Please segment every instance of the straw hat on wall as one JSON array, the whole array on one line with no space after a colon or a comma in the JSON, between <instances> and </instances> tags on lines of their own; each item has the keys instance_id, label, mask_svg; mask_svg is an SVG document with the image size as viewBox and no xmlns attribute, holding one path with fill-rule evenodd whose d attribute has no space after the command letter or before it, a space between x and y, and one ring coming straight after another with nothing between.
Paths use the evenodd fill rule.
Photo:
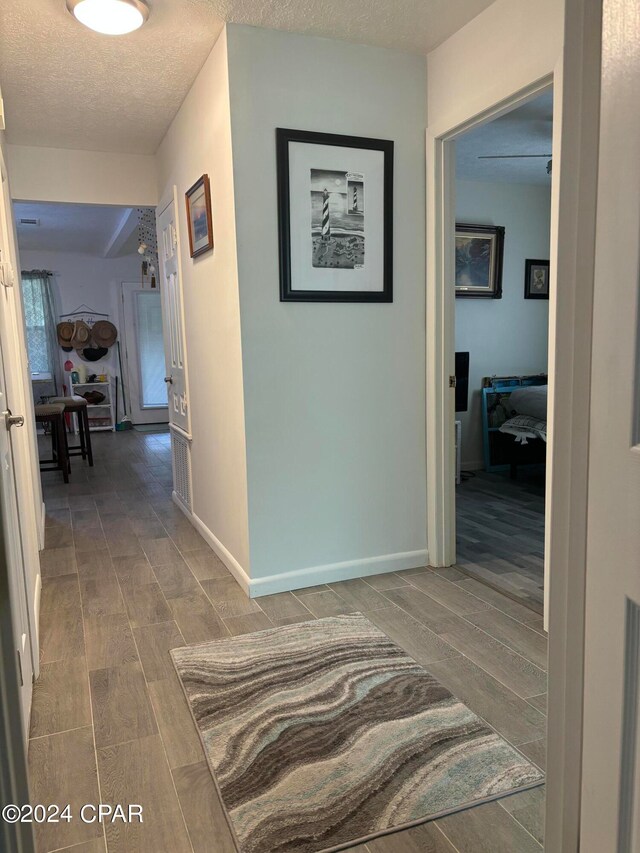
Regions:
<instances>
[{"instance_id":1,"label":"straw hat on wall","mask_svg":"<svg viewBox=\"0 0 640 853\"><path fill-rule=\"evenodd\" d=\"M70 346L77 350L89 346L91 342L91 329L86 322L82 320L75 321L72 339L71 337Z\"/></svg>"},{"instance_id":2,"label":"straw hat on wall","mask_svg":"<svg viewBox=\"0 0 640 853\"><path fill-rule=\"evenodd\" d=\"M106 320L100 320L95 322L91 330L92 337L94 346L99 347L111 347L117 339L117 330L114 324Z\"/></svg>"},{"instance_id":3,"label":"straw hat on wall","mask_svg":"<svg viewBox=\"0 0 640 853\"><path fill-rule=\"evenodd\" d=\"M74 323L67 321L57 323L57 337L59 345L68 351L72 349L71 341L73 336L74 328Z\"/></svg>"}]
</instances>

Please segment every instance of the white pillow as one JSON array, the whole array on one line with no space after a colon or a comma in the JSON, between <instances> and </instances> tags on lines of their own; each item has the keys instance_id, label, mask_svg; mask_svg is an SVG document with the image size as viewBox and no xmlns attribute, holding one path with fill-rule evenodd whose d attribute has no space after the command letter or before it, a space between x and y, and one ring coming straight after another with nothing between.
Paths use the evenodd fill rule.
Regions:
<instances>
[{"instance_id":1,"label":"white pillow","mask_svg":"<svg viewBox=\"0 0 640 853\"><path fill-rule=\"evenodd\" d=\"M529 438L535 439L539 438L546 442L547 440L547 422L527 415L519 415L508 420L499 428L500 432L514 435L516 442L523 444L527 444Z\"/></svg>"},{"instance_id":2,"label":"white pillow","mask_svg":"<svg viewBox=\"0 0 640 853\"><path fill-rule=\"evenodd\" d=\"M511 392L509 399L509 405L513 411L521 415L527 415L541 420L547 418L547 409L548 385L539 385L537 386L530 386L520 387Z\"/></svg>"}]
</instances>

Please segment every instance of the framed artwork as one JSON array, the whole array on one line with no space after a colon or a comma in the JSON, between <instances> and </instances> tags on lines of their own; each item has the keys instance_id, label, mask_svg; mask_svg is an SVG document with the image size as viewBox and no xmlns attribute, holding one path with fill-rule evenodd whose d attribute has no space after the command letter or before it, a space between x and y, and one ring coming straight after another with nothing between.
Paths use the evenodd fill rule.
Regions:
<instances>
[{"instance_id":1,"label":"framed artwork","mask_svg":"<svg viewBox=\"0 0 640 853\"><path fill-rule=\"evenodd\" d=\"M549 260L545 260L527 259L525 263L525 272L524 295L524 299L549 299Z\"/></svg>"},{"instance_id":2,"label":"framed artwork","mask_svg":"<svg viewBox=\"0 0 640 853\"><path fill-rule=\"evenodd\" d=\"M212 249L214 245L211 207L210 184L208 175L204 174L185 194L186 202L190 252L190 256L194 258Z\"/></svg>"},{"instance_id":3,"label":"framed artwork","mask_svg":"<svg viewBox=\"0 0 640 853\"><path fill-rule=\"evenodd\" d=\"M455 240L455 287L456 297L482 297L498 299L502 297L502 278L504 235L505 229L501 226L492 226L474 225L458 223L456 227Z\"/></svg>"},{"instance_id":4,"label":"framed artwork","mask_svg":"<svg viewBox=\"0 0 640 853\"><path fill-rule=\"evenodd\" d=\"M393 157L394 145L392 141L278 128L276 132L278 193L280 276L280 301L343 302L392 302L393 236Z\"/></svg>"}]
</instances>

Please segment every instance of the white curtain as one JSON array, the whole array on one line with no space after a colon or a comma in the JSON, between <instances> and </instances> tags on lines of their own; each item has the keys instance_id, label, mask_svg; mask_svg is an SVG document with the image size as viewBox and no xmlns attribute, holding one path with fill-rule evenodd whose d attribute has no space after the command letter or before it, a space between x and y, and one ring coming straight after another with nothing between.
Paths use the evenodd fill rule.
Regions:
<instances>
[{"instance_id":1,"label":"white curtain","mask_svg":"<svg viewBox=\"0 0 640 853\"><path fill-rule=\"evenodd\" d=\"M26 329L27 346L31 372L38 374L49 374L54 385L56 394L62 394L63 386L63 375L61 367L60 350L57 338L57 323L51 273L45 270L22 271L22 290Z\"/></svg>"}]
</instances>

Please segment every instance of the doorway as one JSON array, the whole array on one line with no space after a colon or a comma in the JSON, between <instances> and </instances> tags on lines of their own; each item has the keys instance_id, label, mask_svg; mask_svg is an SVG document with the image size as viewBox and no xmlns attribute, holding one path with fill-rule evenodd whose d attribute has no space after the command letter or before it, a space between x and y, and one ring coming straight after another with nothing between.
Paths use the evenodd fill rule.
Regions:
<instances>
[{"instance_id":1,"label":"doorway","mask_svg":"<svg viewBox=\"0 0 640 853\"><path fill-rule=\"evenodd\" d=\"M545 485L547 428L550 237L552 162L553 91L549 89L515 109L456 137L455 330L456 368L456 566L467 575L503 593L542 615L544 602Z\"/></svg>"},{"instance_id":2,"label":"doorway","mask_svg":"<svg viewBox=\"0 0 640 853\"><path fill-rule=\"evenodd\" d=\"M140 282L123 282L121 286L123 311L124 368L130 418L134 425L151 424L165 424L169 421L165 377L165 354L161 297L159 288L141 287Z\"/></svg>"},{"instance_id":3,"label":"doorway","mask_svg":"<svg viewBox=\"0 0 640 853\"><path fill-rule=\"evenodd\" d=\"M561 73L559 69L554 74L535 82L496 104L449 127L431 128L427 135L427 159L433 164L429 170L428 195L427 284L427 518L430 564L435 567L453 566L456 562L455 497L456 480L455 415L455 279L455 186L456 142L464 133L480 127L525 105L551 88L555 76ZM549 340L550 344L548 356L550 369L555 357L555 272L553 260L557 252L557 234L552 226L550 238L550 315ZM561 98L555 98L553 107L554 133L552 141L552 159L556 164L556 177L559 171ZM551 200L553 221L557 217L558 182L554 181ZM548 590L549 550L545 547L544 588ZM546 516L550 513L549 488L546 484ZM548 624L548 601L544 600L544 625ZM552 482L547 472L546 483ZM552 389L548 397L553 400Z\"/></svg>"}]
</instances>

